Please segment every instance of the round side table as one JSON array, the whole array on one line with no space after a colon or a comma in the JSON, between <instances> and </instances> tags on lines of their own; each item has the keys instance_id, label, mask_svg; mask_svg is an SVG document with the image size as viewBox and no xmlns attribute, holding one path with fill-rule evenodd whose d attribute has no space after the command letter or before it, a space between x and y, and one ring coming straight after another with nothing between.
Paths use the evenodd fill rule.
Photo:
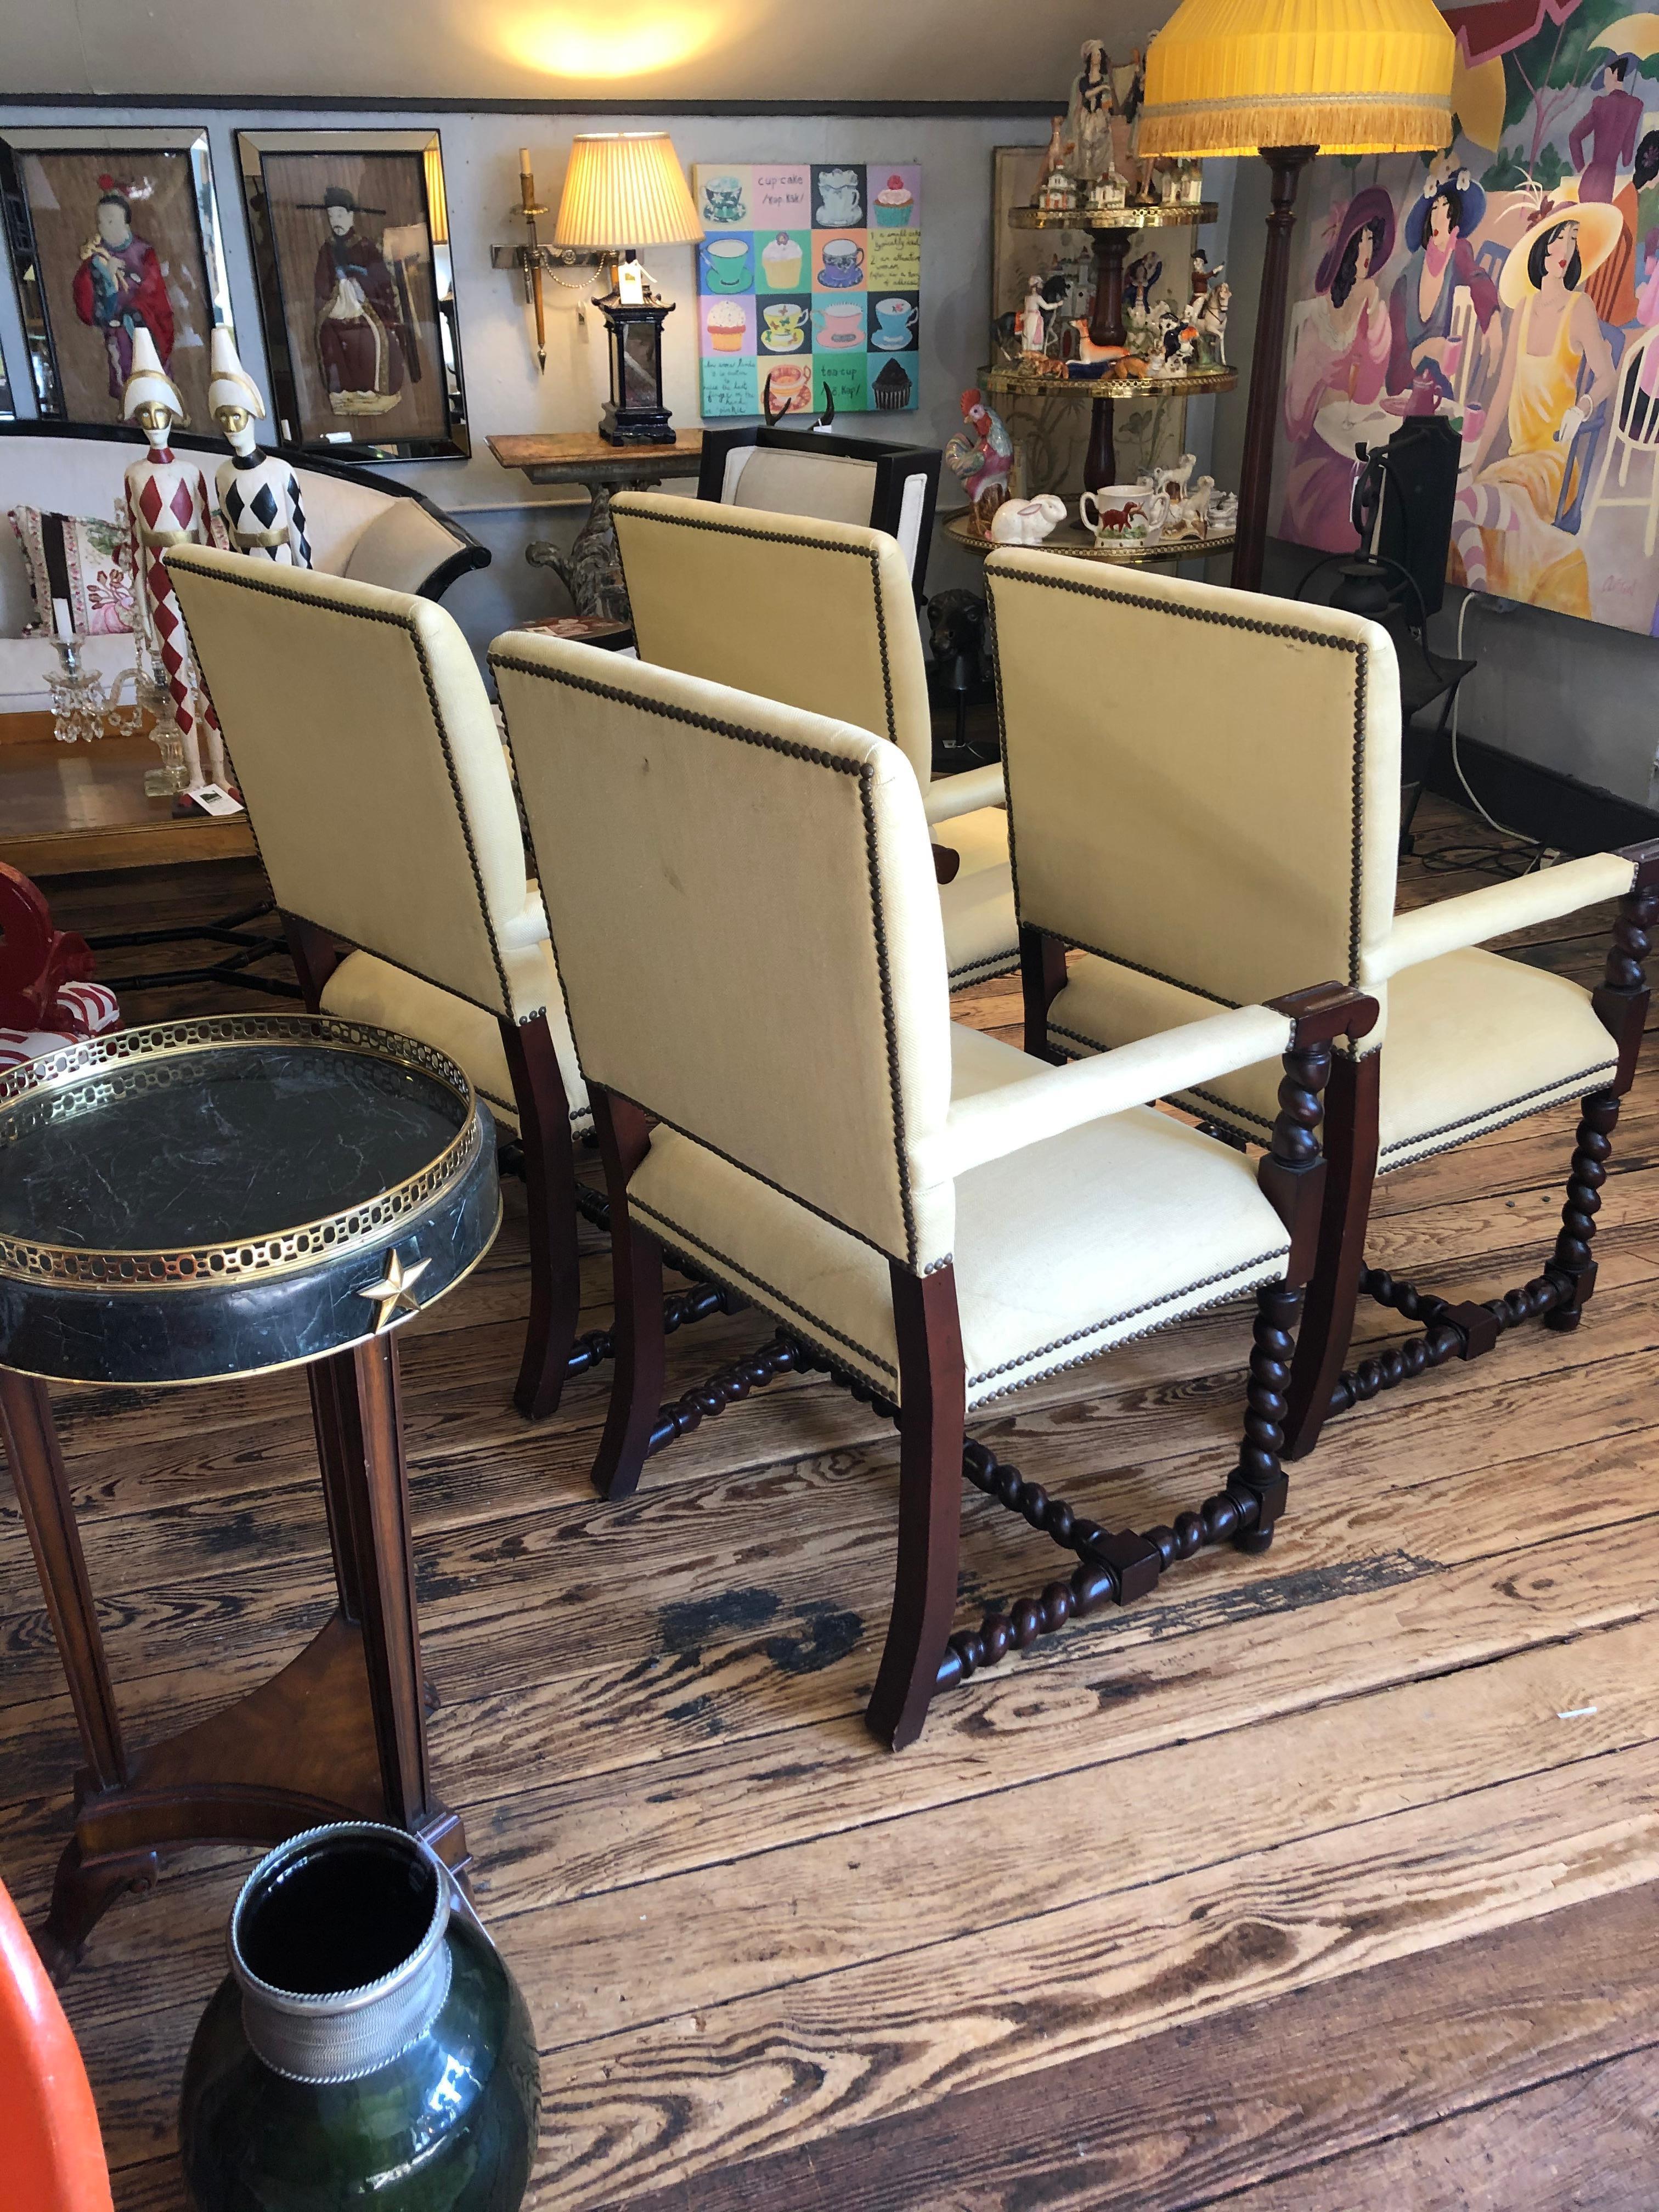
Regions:
<instances>
[{"instance_id":1,"label":"round side table","mask_svg":"<svg viewBox=\"0 0 1659 2212\"><path fill-rule=\"evenodd\" d=\"M75 1783L75 1832L60 1860L40 1950L55 1973L71 1963L101 1914L123 1890L151 1887L162 1851L209 1840L266 1844L342 1817L390 1821L426 1837L458 1872L467 1863L463 1827L434 1796L428 1768L398 1391L396 1329L467 1275L490 1245L501 1218L491 1120L460 1069L427 1046L360 1024L300 1014L185 1019L86 1041L0 1076L0 1430L88 1760ZM191 1384L303 1364L307 1368L337 1597L335 1613L302 1653L265 1684L196 1726L136 1753L125 1747L48 1399L47 1382L133 1387Z\"/></svg>"}]
</instances>

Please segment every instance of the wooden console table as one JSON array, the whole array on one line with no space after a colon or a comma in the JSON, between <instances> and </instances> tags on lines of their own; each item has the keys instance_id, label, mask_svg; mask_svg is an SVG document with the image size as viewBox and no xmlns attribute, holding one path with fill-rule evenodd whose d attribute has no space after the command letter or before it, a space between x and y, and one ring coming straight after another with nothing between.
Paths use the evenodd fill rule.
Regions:
<instances>
[{"instance_id":1,"label":"wooden console table","mask_svg":"<svg viewBox=\"0 0 1659 2212\"><path fill-rule=\"evenodd\" d=\"M575 483L608 491L649 484L671 477L696 476L701 467L702 431L680 431L673 445L614 445L593 433L550 434L513 434L488 436L487 443L498 462L505 468L520 470L533 484Z\"/></svg>"}]
</instances>

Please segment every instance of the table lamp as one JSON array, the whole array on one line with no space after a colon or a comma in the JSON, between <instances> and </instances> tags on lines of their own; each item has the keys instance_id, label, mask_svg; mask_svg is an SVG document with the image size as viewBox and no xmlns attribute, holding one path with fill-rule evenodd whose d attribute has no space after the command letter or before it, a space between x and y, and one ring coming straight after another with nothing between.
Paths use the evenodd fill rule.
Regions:
<instances>
[{"instance_id":1,"label":"table lamp","mask_svg":"<svg viewBox=\"0 0 1659 2212\"><path fill-rule=\"evenodd\" d=\"M605 319L609 352L611 395L599 423L600 437L617 444L675 443L675 434L662 396L661 333L663 320L673 308L651 289L637 258L641 246L700 242L705 234L668 133L577 135L573 143L556 222L554 246L592 249L617 258L613 289L594 301Z\"/></svg>"},{"instance_id":2,"label":"table lamp","mask_svg":"<svg viewBox=\"0 0 1659 2212\"><path fill-rule=\"evenodd\" d=\"M1271 202L1247 410L1232 584L1259 589L1264 554L1273 435L1280 386L1291 241L1299 172L1317 153L1358 154L1439 149L1453 138L1450 93L1456 42L1431 0L1184 0L1149 47L1136 149L1142 157L1239 155L1258 149L1272 171Z\"/></svg>"}]
</instances>

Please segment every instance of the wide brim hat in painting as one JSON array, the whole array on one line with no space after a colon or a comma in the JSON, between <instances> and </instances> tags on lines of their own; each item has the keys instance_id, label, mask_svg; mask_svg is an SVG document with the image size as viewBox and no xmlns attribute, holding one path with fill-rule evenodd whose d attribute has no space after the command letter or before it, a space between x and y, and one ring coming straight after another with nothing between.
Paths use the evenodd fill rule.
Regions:
<instances>
[{"instance_id":1,"label":"wide brim hat in painting","mask_svg":"<svg viewBox=\"0 0 1659 2212\"><path fill-rule=\"evenodd\" d=\"M1320 264L1314 280L1316 292L1328 293L1352 239L1362 229L1373 222L1381 226L1382 236L1372 262L1373 271L1380 271L1394 252L1397 223L1391 195L1381 185L1370 185L1356 193L1341 212L1334 240Z\"/></svg>"},{"instance_id":2,"label":"wide brim hat in painting","mask_svg":"<svg viewBox=\"0 0 1659 2212\"><path fill-rule=\"evenodd\" d=\"M1578 227L1577 248L1581 264L1580 285L1612 254L1624 231L1624 216L1612 203L1579 201L1576 184L1562 187L1547 201L1510 250L1499 276L1498 289L1501 303L1513 310L1538 289L1532 281L1528 265L1531 251L1540 237L1570 222Z\"/></svg>"},{"instance_id":3,"label":"wide brim hat in painting","mask_svg":"<svg viewBox=\"0 0 1659 2212\"><path fill-rule=\"evenodd\" d=\"M1458 227L1461 237L1471 240L1485 216L1486 202L1484 190L1466 169L1431 176L1405 216L1403 239L1408 252L1418 252L1427 242L1429 218L1434 201L1444 188L1455 191L1462 204L1462 216Z\"/></svg>"},{"instance_id":4,"label":"wide brim hat in painting","mask_svg":"<svg viewBox=\"0 0 1659 2212\"><path fill-rule=\"evenodd\" d=\"M208 405L210 415L216 416L221 408L234 407L245 410L256 419L264 420L266 410L259 389L241 363L232 335L227 327L216 325L212 332Z\"/></svg>"},{"instance_id":5,"label":"wide brim hat in painting","mask_svg":"<svg viewBox=\"0 0 1659 2212\"><path fill-rule=\"evenodd\" d=\"M189 418L180 392L161 366L151 334L147 326L138 325L131 333L131 368L122 389L123 419L132 421L140 407L149 404L164 406L171 412L176 423L188 427Z\"/></svg>"}]
</instances>

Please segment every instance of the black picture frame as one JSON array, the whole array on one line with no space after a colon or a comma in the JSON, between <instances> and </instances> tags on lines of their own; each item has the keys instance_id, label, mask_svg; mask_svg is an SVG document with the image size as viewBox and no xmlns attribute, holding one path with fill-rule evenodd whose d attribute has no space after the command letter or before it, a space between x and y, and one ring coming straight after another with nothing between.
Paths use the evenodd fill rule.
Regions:
<instances>
[{"instance_id":1,"label":"black picture frame","mask_svg":"<svg viewBox=\"0 0 1659 2212\"><path fill-rule=\"evenodd\" d=\"M236 132L238 159L278 439L294 451L364 463L468 459L471 452L451 256L440 134L436 131L259 131ZM362 331L323 351L327 316L315 303L331 224L323 197L373 188L381 198L356 210L369 222L341 235L342 246L355 240L365 307ZM298 201L282 183L299 162L310 162L315 197ZM293 220L295 210L315 211L317 221L302 240ZM395 235L415 248L408 257L386 252L386 241ZM389 211L412 218L374 229L375 220ZM345 382L358 361L365 380L360 392Z\"/></svg>"}]
</instances>

